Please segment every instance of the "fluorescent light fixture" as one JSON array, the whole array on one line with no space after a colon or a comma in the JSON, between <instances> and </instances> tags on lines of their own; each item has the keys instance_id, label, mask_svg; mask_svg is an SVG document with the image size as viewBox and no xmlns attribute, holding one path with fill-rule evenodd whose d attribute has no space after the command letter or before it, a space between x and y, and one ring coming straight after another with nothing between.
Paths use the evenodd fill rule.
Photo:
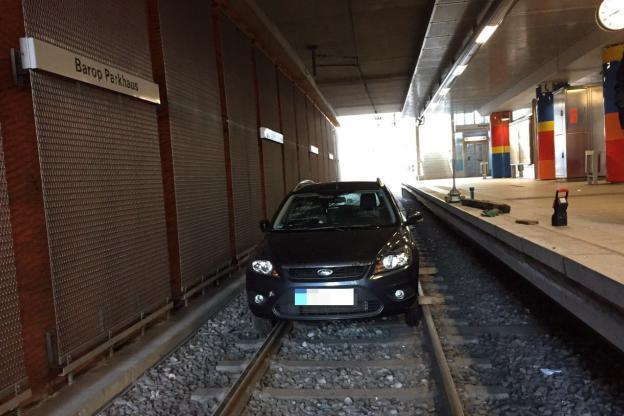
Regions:
<instances>
[{"instance_id":1,"label":"fluorescent light fixture","mask_svg":"<svg viewBox=\"0 0 624 416\"><path fill-rule=\"evenodd\" d=\"M319 154L319 148L317 146L311 145L310 146L310 152L314 154Z\"/></svg>"},{"instance_id":2,"label":"fluorescent light fixture","mask_svg":"<svg viewBox=\"0 0 624 416\"><path fill-rule=\"evenodd\" d=\"M334 160L334 155L331 153L330 152L328 156L330 160Z\"/></svg>"},{"instance_id":3,"label":"fluorescent light fixture","mask_svg":"<svg viewBox=\"0 0 624 416\"><path fill-rule=\"evenodd\" d=\"M453 76L457 77L463 74L467 67L467 65L460 65L456 67L453 73Z\"/></svg>"},{"instance_id":4,"label":"fluorescent light fixture","mask_svg":"<svg viewBox=\"0 0 624 416\"><path fill-rule=\"evenodd\" d=\"M475 41L478 44L484 44L487 42L497 29L499 25L486 25L482 30L478 36Z\"/></svg>"},{"instance_id":5,"label":"fluorescent light fixture","mask_svg":"<svg viewBox=\"0 0 624 416\"><path fill-rule=\"evenodd\" d=\"M444 87L446 88L441 88L439 92L439 95L442 96L446 96L450 90L450 88Z\"/></svg>"}]
</instances>

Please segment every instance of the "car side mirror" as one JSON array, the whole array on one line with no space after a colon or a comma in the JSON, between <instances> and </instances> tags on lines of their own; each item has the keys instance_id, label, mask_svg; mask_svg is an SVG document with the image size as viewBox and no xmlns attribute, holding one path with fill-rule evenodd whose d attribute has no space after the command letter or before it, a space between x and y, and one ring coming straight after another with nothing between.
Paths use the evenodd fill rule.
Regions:
<instances>
[{"instance_id":1,"label":"car side mirror","mask_svg":"<svg viewBox=\"0 0 624 416\"><path fill-rule=\"evenodd\" d=\"M423 216L421 212L417 211L415 211L408 216L407 221L407 225L411 226L423 222Z\"/></svg>"},{"instance_id":2,"label":"car side mirror","mask_svg":"<svg viewBox=\"0 0 624 416\"><path fill-rule=\"evenodd\" d=\"M259 223L260 228L262 232L267 232L270 228L270 221L266 220L261 220Z\"/></svg>"}]
</instances>

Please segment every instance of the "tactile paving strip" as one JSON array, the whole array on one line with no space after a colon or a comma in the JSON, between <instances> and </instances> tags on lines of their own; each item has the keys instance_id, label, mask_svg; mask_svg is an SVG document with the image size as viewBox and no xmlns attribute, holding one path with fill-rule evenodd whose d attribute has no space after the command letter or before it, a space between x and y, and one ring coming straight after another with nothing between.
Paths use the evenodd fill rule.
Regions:
<instances>
[{"instance_id":1,"label":"tactile paving strip","mask_svg":"<svg viewBox=\"0 0 624 416\"><path fill-rule=\"evenodd\" d=\"M17 292L15 262L12 238L12 229L10 219L9 201L5 173L4 157L2 144L1 125L0 127L0 295L0 369L0 391L8 390L19 383L23 383L26 377L24 362L19 303Z\"/></svg>"}]
</instances>

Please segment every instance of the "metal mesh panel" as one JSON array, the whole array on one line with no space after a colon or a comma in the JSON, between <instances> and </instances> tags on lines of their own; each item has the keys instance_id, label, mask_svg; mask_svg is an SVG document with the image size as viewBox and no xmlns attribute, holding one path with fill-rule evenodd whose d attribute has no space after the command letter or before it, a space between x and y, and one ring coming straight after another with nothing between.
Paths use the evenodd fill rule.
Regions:
<instances>
[{"instance_id":1,"label":"metal mesh panel","mask_svg":"<svg viewBox=\"0 0 624 416\"><path fill-rule=\"evenodd\" d=\"M278 91L276 74L276 70L274 66L265 55L256 50L256 65L259 95L260 125L266 127L279 131L279 122ZM270 218L284 197L283 181L282 158L282 145L268 140L263 140L263 159L265 186L267 205L267 213Z\"/></svg>"},{"instance_id":2,"label":"metal mesh panel","mask_svg":"<svg viewBox=\"0 0 624 416\"><path fill-rule=\"evenodd\" d=\"M318 113L319 115L319 141L320 145L319 166L319 179L323 181L328 181L327 168L327 132L325 118L322 113Z\"/></svg>"},{"instance_id":3,"label":"metal mesh panel","mask_svg":"<svg viewBox=\"0 0 624 416\"><path fill-rule=\"evenodd\" d=\"M320 144L318 138L318 114L316 109L312 103L309 100L307 103L307 112L308 124L309 140L310 146L316 146L319 150L320 154ZM310 171L310 176L312 180L319 181L319 155L309 152L308 148L310 165L309 167Z\"/></svg>"},{"instance_id":4,"label":"metal mesh panel","mask_svg":"<svg viewBox=\"0 0 624 416\"><path fill-rule=\"evenodd\" d=\"M62 362L90 347L113 332L164 303L170 295L164 211L155 107L139 100L47 74L35 72L31 75L52 272L59 355ZM151 69L145 5L141 0L124 1L70 0L59 2L25 0L24 6L27 34L151 80Z\"/></svg>"},{"instance_id":5,"label":"metal mesh panel","mask_svg":"<svg viewBox=\"0 0 624 416\"><path fill-rule=\"evenodd\" d=\"M330 178L333 182L337 180L337 155L335 143L335 128L330 122L328 125L329 131L328 135L330 153L332 153L334 158L333 160L329 160L330 168Z\"/></svg>"},{"instance_id":6,"label":"metal mesh panel","mask_svg":"<svg viewBox=\"0 0 624 416\"><path fill-rule=\"evenodd\" d=\"M135 99L43 73L36 72L31 75L52 271L60 357L73 355L122 326L163 304L170 295L162 184L155 112L154 106Z\"/></svg>"},{"instance_id":7,"label":"metal mesh panel","mask_svg":"<svg viewBox=\"0 0 624 416\"><path fill-rule=\"evenodd\" d=\"M329 137L331 151L333 155L334 159L330 161L330 166L331 164L330 171L332 176L332 180L336 181L337 179L337 153L335 143L335 130L334 126L330 124L330 128Z\"/></svg>"},{"instance_id":8,"label":"metal mesh panel","mask_svg":"<svg viewBox=\"0 0 624 416\"><path fill-rule=\"evenodd\" d=\"M52 44L81 54L95 60L148 79L152 79L152 73L146 19L145 1L139 0L66 0L60 1L38 0L23 0L26 34Z\"/></svg>"},{"instance_id":9,"label":"metal mesh panel","mask_svg":"<svg viewBox=\"0 0 624 416\"><path fill-rule=\"evenodd\" d=\"M182 286L188 288L199 282L201 278L228 260L229 254L227 203L227 196L219 89L213 46L210 3L200 0L192 0L187 2L177 3L166 1L160 1L160 16L166 74L174 173Z\"/></svg>"},{"instance_id":10,"label":"metal mesh panel","mask_svg":"<svg viewBox=\"0 0 624 416\"><path fill-rule=\"evenodd\" d=\"M281 149L282 145L281 144L265 140L263 143L263 155L265 179L265 184L267 196L267 213L269 218L271 218L275 212L284 197L283 182L282 160Z\"/></svg>"},{"instance_id":11,"label":"metal mesh panel","mask_svg":"<svg viewBox=\"0 0 624 416\"><path fill-rule=\"evenodd\" d=\"M284 156L286 179L286 191L291 190L298 182L297 150L294 97L293 85L284 75L280 73L279 78L279 86L281 106L282 126L284 137L284 148L285 158Z\"/></svg>"},{"instance_id":12,"label":"metal mesh panel","mask_svg":"<svg viewBox=\"0 0 624 416\"><path fill-rule=\"evenodd\" d=\"M261 125L279 132L279 113L278 106L276 68L268 58L264 54L256 49L256 65L259 94L260 114Z\"/></svg>"},{"instance_id":13,"label":"metal mesh panel","mask_svg":"<svg viewBox=\"0 0 624 416\"><path fill-rule=\"evenodd\" d=\"M2 144L1 125L0 128L0 295L0 329L1 333L0 340L0 367L2 371L0 375L0 392L22 382L26 377L24 363L19 303L17 292L16 276L13 246L12 241L12 229L10 219L9 202L5 172L4 157Z\"/></svg>"},{"instance_id":14,"label":"metal mesh panel","mask_svg":"<svg viewBox=\"0 0 624 416\"><path fill-rule=\"evenodd\" d=\"M296 121L298 144L300 171L300 180L311 179L309 160L309 134L307 124L307 108L306 99L302 92L295 88L295 99Z\"/></svg>"},{"instance_id":15,"label":"metal mesh panel","mask_svg":"<svg viewBox=\"0 0 624 416\"><path fill-rule=\"evenodd\" d=\"M225 17L221 25L223 48L223 59L230 144L230 152L232 167L232 180L237 251L241 252L251 247L259 241L262 236L257 222L263 218L257 124L253 85L253 69L251 63L251 56L252 50L249 40Z\"/></svg>"},{"instance_id":16,"label":"metal mesh panel","mask_svg":"<svg viewBox=\"0 0 624 416\"><path fill-rule=\"evenodd\" d=\"M331 124L327 119L324 119L325 131L325 174L328 181L333 181L334 179L331 171L332 171L333 160L329 160L329 154L332 153L331 142L331 132L330 128Z\"/></svg>"}]
</instances>

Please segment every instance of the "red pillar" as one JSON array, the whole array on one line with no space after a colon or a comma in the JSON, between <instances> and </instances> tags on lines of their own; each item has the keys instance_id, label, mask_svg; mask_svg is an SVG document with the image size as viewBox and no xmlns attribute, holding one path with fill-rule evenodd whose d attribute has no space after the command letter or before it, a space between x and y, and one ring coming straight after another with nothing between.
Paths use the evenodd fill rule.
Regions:
<instances>
[{"instance_id":1,"label":"red pillar","mask_svg":"<svg viewBox=\"0 0 624 416\"><path fill-rule=\"evenodd\" d=\"M555 165L554 142L554 102L552 92L544 90L540 87L536 91L537 99L537 119L538 130L537 145L538 149L537 172L537 179L544 180L555 179Z\"/></svg>"},{"instance_id":2,"label":"red pillar","mask_svg":"<svg viewBox=\"0 0 624 416\"><path fill-rule=\"evenodd\" d=\"M498 178L511 177L510 155L509 124L511 116L511 112L507 111L493 113L490 116L491 135L492 155L492 164L491 169L493 178Z\"/></svg>"},{"instance_id":3,"label":"red pillar","mask_svg":"<svg viewBox=\"0 0 624 416\"><path fill-rule=\"evenodd\" d=\"M616 105L615 89L616 79L616 75L622 62L622 55L624 51L624 45L617 45L603 49L603 67L605 124L606 158L607 180L611 182L624 182L624 131L620 126L618 109Z\"/></svg>"}]
</instances>

